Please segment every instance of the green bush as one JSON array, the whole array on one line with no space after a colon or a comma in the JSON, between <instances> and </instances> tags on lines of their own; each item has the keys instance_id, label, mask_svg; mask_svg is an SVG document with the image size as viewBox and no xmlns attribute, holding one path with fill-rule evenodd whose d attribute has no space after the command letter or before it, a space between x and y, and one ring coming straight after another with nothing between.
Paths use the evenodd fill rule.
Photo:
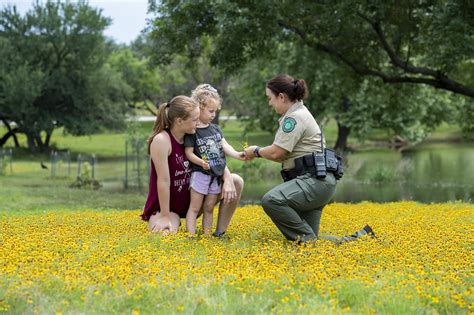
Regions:
<instances>
[{"instance_id":1,"label":"green bush","mask_svg":"<svg viewBox=\"0 0 474 315\"><path fill-rule=\"evenodd\" d=\"M395 172L392 168L385 166L377 166L368 174L368 178L370 182L380 183L396 181L398 177L397 176Z\"/></svg>"}]
</instances>

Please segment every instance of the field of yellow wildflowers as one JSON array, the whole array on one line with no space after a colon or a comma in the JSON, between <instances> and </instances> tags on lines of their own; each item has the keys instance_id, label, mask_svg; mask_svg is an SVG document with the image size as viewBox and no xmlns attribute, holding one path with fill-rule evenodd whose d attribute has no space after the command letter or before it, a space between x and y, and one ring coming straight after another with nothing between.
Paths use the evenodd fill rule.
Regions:
<instances>
[{"instance_id":1,"label":"field of yellow wildflowers","mask_svg":"<svg viewBox=\"0 0 474 315\"><path fill-rule=\"evenodd\" d=\"M454 203L425 205L411 202L380 204L369 203L351 204L331 204L324 210L321 234L339 235L350 234L368 222L380 238L366 238L339 246L320 240L316 246L299 246L285 240L264 213L260 206L246 206L238 209L228 232L229 239L201 238L189 239L182 230L176 235L165 237L148 233L145 223L139 220L140 211L48 211L44 212L0 213L0 313L129 313L220 313L224 314L271 313L313 314L318 313L381 313L397 314L412 313L474 313L473 290L473 204Z\"/></svg>"}]
</instances>

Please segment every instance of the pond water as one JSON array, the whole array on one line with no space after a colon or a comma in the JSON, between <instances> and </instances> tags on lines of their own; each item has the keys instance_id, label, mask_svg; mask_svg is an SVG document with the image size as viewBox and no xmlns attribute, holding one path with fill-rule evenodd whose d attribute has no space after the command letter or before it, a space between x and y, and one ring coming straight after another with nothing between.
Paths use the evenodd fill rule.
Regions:
<instances>
[{"instance_id":1,"label":"pond water","mask_svg":"<svg viewBox=\"0 0 474 315\"><path fill-rule=\"evenodd\" d=\"M346 175L339 181L334 201L341 202L358 202L362 201L385 202L405 200L411 200L427 203L453 201L473 202L474 196L474 146L466 144L459 145L439 144L432 144L419 146L412 149L399 152L389 149L381 149L355 153L348 156L346 162ZM275 175L246 180L242 203L258 203L262 197L268 190L282 182L280 178ZM247 174L243 174L245 180Z\"/></svg>"}]
</instances>

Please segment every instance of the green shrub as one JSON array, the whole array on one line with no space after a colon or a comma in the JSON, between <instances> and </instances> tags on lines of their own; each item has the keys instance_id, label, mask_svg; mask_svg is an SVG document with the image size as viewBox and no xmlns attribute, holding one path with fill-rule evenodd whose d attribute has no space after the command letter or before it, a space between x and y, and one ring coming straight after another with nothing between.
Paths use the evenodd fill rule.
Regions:
<instances>
[{"instance_id":1,"label":"green shrub","mask_svg":"<svg viewBox=\"0 0 474 315\"><path fill-rule=\"evenodd\" d=\"M388 182L392 182L397 180L397 176L395 172L391 167L383 166L377 166L368 174L368 178L370 182L381 183Z\"/></svg>"}]
</instances>

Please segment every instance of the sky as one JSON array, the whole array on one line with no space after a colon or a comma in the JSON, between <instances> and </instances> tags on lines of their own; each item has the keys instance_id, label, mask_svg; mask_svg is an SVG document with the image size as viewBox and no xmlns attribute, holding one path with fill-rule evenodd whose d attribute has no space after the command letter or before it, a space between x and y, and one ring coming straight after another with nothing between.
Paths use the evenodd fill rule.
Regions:
<instances>
[{"instance_id":1,"label":"sky","mask_svg":"<svg viewBox=\"0 0 474 315\"><path fill-rule=\"evenodd\" d=\"M88 0L89 6L101 8L103 9L102 15L112 18L112 24L103 32L106 36L114 38L116 42L121 43L128 44L135 39L146 26L147 10L148 0ZM23 13L29 10L32 6L33 0L0 0L2 9L6 5L16 5L20 12Z\"/></svg>"}]
</instances>

